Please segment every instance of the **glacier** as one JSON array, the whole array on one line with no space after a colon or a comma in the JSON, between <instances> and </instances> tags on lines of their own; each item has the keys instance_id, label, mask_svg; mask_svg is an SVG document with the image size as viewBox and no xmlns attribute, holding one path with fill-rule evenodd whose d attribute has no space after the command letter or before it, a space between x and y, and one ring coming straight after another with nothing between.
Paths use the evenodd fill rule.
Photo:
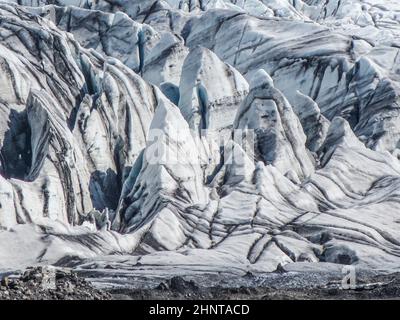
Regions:
<instances>
[{"instance_id":1,"label":"glacier","mask_svg":"<svg viewBox=\"0 0 400 320\"><path fill-rule=\"evenodd\" d=\"M175 275L227 275L266 274L285 268L292 271L337 270L346 265L381 272L399 271L400 261L400 5L396 0L144 0L140 1L118 0L2 0L0 4L0 272L19 270L32 265L57 265L92 273L109 281L138 276L160 278Z\"/></svg>"}]
</instances>

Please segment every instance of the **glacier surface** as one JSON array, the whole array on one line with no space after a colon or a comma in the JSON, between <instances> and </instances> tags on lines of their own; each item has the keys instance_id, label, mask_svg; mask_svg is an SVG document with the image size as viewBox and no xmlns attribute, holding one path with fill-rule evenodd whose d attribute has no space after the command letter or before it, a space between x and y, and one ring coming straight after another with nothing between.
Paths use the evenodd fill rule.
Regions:
<instances>
[{"instance_id":1,"label":"glacier surface","mask_svg":"<svg viewBox=\"0 0 400 320\"><path fill-rule=\"evenodd\" d=\"M118 277L139 275L157 277L178 274L265 274L286 266L291 270L332 270L348 264L371 270L392 271L400 268L400 4L394 0L143 0L139 1L121 0L2 0L0 6L0 271L10 271L36 264L54 264Z\"/></svg>"}]
</instances>

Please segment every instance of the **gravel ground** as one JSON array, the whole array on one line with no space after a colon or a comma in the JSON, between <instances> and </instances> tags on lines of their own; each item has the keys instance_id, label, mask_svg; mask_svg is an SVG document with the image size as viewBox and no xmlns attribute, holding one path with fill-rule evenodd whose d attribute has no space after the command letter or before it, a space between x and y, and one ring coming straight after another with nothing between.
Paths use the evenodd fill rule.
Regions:
<instances>
[{"instance_id":1,"label":"gravel ground","mask_svg":"<svg viewBox=\"0 0 400 320\"><path fill-rule=\"evenodd\" d=\"M277 300L288 299L292 300L327 299L400 299L400 273L395 273L383 275L367 274L359 274L354 288L345 290L339 280L332 275L302 272L275 273L261 278L249 274L239 279L224 280L214 285L203 286L206 282L199 278L195 280L176 276L162 281L154 287L112 287L100 289L95 283L94 279L86 279L69 269L45 267L28 268L23 274L10 275L1 277L0 288L0 300L109 300L113 299L130 300L179 300L183 299L198 300L211 300L215 299L228 300L232 299L243 300Z\"/></svg>"},{"instance_id":2,"label":"gravel ground","mask_svg":"<svg viewBox=\"0 0 400 320\"><path fill-rule=\"evenodd\" d=\"M286 299L295 300L329 300L333 299L346 300L381 299L400 299L400 273L395 274L367 277L360 279L358 284L351 289L343 289L341 282L334 281L321 285L315 286L309 280L308 275L292 275L299 282L304 281L304 286L297 285L291 288L289 279L287 286L258 286L224 287L220 286L210 287L203 287L199 286L193 281L187 281L180 277L175 277L169 280L163 282L154 289L112 289L107 291L116 299L152 300L153 299L159 300L172 299L209 300L217 299L224 300L282 300Z\"/></svg>"},{"instance_id":3,"label":"gravel ground","mask_svg":"<svg viewBox=\"0 0 400 320\"><path fill-rule=\"evenodd\" d=\"M0 300L99 300L112 299L111 295L101 290L94 288L92 284L83 278L78 277L76 273L66 270L43 267L29 268L21 275L6 276L1 278L0 289Z\"/></svg>"}]
</instances>

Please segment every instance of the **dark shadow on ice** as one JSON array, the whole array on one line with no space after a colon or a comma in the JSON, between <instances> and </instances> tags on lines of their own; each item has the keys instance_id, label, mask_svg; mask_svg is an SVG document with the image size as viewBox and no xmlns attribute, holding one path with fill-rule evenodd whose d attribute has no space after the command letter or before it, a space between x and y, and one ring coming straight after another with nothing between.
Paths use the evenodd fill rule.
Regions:
<instances>
[{"instance_id":1,"label":"dark shadow on ice","mask_svg":"<svg viewBox=\"0 0 400 320\"><path fill-rule=\"evenodd\" d=\"M177 106L178 106L180 97L180 94L179 87L169 82L165 82L160 85L160 88L164 95L173 103Z\"/></svg>"},{"instance_id":2,"label":"dark shadow on ice","mask_svg":"<svg viewBox=\"0 0 400 320\"><path fill-rule=\"evenodd\" d=\"M24 179L30 170L32 158L31 145L31 130L28 121L27 115L25 111L19 112L11 109L8 121L8 130L5 132L4 139L1 143L0 157L1 161L0 174L6 178Z\"/></svg>"},{"instance_id":3,"label":"dark shadow on ice","mask_svg":"<svg viewBox=\"0 0 400 320\"><path fill-rule=\"evenodd\" d=\"M114 209L117 207L121 189L121 185L118 176L112 169L109 169L105 172L97 170L93 172L90 179L89 188L91 198L93 205L95 209L101 211L105 209L105 208Z\"/></svg>"}]
</instances>

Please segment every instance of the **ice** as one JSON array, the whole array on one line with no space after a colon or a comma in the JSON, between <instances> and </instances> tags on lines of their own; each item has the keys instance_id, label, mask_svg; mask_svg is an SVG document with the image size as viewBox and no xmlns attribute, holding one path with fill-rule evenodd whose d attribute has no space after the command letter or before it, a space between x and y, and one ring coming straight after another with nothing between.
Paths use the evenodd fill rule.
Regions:
<instances>
[{"instance_id":1,"label":"ice","mask_svg":"<svg viewBox=\"0 0 400 320\"><path fill-rule=\"evenodd\" d=\"M138 1L10 0L0 2L0 255L0 273L36 264L65 265L103 277L105 283L112 276L161 278L178 274L215 276L226 274L236 277L250 272L262 274L284 269L303 272L340 269L344 264L375 270L398 270L400 253L399 187L400 183L399 79L400 4L393 0L292 1L282 0Z\"/></svg>"}]
</instances>

